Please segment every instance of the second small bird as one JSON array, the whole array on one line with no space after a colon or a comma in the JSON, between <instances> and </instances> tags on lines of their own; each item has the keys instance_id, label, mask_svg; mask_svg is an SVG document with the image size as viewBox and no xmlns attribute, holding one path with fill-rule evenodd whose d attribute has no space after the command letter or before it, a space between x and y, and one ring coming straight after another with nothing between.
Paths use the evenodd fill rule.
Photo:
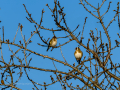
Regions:
<instances>
[{"instance_id":1,"label":"second small bird","mask_svg":"<svg viewBox=\"0 0 120 90\"><path fill-rule=\"evenodd\" d=\"M57 42L57 40L56 36L52 36L54 37L50 40L47 50L47 51L51 48L49 47L53 47L56 46Z\"/></svg>"},{"instance_id":2,"label":"second small bird","mask_svg":"<svg viewBox=\"0 0 120 90\"><path fill-rule=\"evenodd\" d=\"M75 50L74 55L78 63L79 65L81 60L81 59L83 55L83 54L79 47L77 47L75 48L76 52Z\"/></svg>"}]
</instances>

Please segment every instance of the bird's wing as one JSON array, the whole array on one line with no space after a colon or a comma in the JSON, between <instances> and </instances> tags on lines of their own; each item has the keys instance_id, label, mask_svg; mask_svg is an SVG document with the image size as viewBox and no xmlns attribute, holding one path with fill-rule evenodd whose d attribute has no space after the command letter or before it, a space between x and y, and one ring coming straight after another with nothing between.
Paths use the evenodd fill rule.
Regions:
<instances>
[{"instance_id":1,"label":"bird's wing","mask_svg":"<svg viewBox=\"0 0 120 90\"><path fill-rule=\"evenodd\" d=\"M51 45L53 40L53 38L52 38L49 43L49 45Z\"/></svg>"},{"instance_id":2,"label":"bird's wing","mask_svg":"<svg viewBox=\"0 0 120 90\"><path fill-rule=\"evenodd\" d=\"M82 52L82 56L83 56L83 52L81 51Z\"/></svg>"}]
</instances>

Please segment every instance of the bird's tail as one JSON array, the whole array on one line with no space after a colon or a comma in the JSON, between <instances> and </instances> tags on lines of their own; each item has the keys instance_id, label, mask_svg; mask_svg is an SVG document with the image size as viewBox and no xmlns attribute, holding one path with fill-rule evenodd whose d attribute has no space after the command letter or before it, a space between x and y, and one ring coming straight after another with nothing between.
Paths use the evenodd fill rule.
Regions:
<instances>
[{"instance_id":1,"label":"bird's tail","mask_svg":"<svg viewBox=\"0 0 120 90\"><path fill-rule=\"evenodd\" d=\"M80 64L80 60L78 60L78 64Z\"/></svg>"}]
</instances>

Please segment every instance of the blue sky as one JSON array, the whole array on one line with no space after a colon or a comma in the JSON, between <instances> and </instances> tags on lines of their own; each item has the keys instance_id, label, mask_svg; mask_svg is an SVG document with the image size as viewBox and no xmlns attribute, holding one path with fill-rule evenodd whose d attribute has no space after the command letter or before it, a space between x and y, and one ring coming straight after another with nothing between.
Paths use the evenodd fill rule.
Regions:
<instances>
[{"instance_id":1,"label":"blue sky","mask_svg":"<svg viewBox=\"0 0 120 90\"><path fill-rule=\"evenodd\" d=\"M42 11L43 8L45 12L43 15L43 21L41 25L47 28L52 29L50 28L57 29L58 29L55 24L54 19L51 12L46 5L47 3L53 10L54 6L54 0L18 0L0 0L0 19L2 22L0 23L0 27L4 26L5 40L8 39L12 42L15 36L18 27L18 23L22 24L23 26L23 35L25 35L25 39L27 40L31 36L31 32L35 31L34 25L36 25L34 23L30 23L26 18L28 16L23 5L24 3L26 7L30 14L32 14L32 18L38 23L40 22ZM84 31L83 36L84 37L83 42L87 46L88 38L90 38L89 32L90 34L90 30L94 31L96 37L97 33L95 29L96 27L102 34L102 38L104 43L108 43L108 41L103 29L100 23L96 23L100 21L94 17L84 9L82 5L78 4L81 2L78 0L70 0L72 1L66 0L59 0L61 6L64 7L64 11L62 11L66 13L66 20L67 24L71 31L72 31L76 28L78 24L80 25L78 29L73 33L77 35L80 31L82 32L85 17L88 17L87 20ZM38 45L37 43L39 43L45 45L40 39L37 34L32 37L32 43L27 46L27 48L36 52L40 54L47 55L51 57L53 57L59 60L64 61L64 60L61 54L60 48L54 49L51 53L50 49L47 53L46 51L47 47L43 47ZM47 69L51 69L55 70L52 60L42 58L42 57L31 54L27 59L29 63L29 59L32 58L30 65L35 67ZM75 62L77 66L77 63L74 56L75 47L79 46L78 45L77 41L73 41L61 47L62 51L63 54L68 63L71 65ZM53 73L49 72L40 71L34 70L27 70L28 73L30 78L36 82L43 84L43 82L50 83L51 83L50 76L51 75L55 76ZM115 39L118 39L117 33L119 33L119 28L117 23L117 18L115 18L116 20L112 23L108 29L109 30L109 34L111 38L112 46L113 48L115 45ZM114 0L111 4L109 12L105 15L103 19L105 26L109 25L108 24L113 18L115 14L116 13L112 10L116 10L118 0ZM34 87L25 74L24 69L22 78L21 78L16 86L24 90L28 89L29 90L33 90L30 88ZM2 44L3 56L5 61L9 63L10 55L12 54L9 49L7 44ZM41 37L42 35L44 39L52 38L54 34L50 31L39 29L40 31ZM112 59L114 63L118 63L119 57L118 52L119 54L120 49L118 48L114 50L112 50L111 54L113 54ZM72 69L57 62L54 62L58 70L66 72L68 72L69 68L71 71ZM62 90L62 88L60 82L57 82L56 84L46 87L48 88L47 90L58 90ZM106 11L110 0L107 0L104 4L100 11L101 16L105 11ZM15 42L17 44L19 44L19 40L21 40L23 44L23 42L22 37L19 29ZM80 82L80 81L72 79L67 83L75 82L71 85L76 86L77 84L82 85L84 84ZM88 1L97 8L98 2L101 4L102 0L101 1L95 0ZM83 56L82 61L85 55L87 60L88 58L88 54L86 51L86 49L81 46L82 47L80 47L83 52ZM57 46L60 44L58 43L62 44L69 40L69 38L65 39L64 39L59 38L58 41ZM60 31L54 33L58 37L66 36L65 32L58 32ZM19 69L15 69L16 73L14 75L14 82L18 79L19 75L16 74L19 72ZM15 46L11 45L10 46L14 53L19 48ZM22 52L17 53L16 55L19 56L22 60L24 56ZM87 5L86 5L89 10L91 11L95 11L94 9ZM17 59L14 56L14 63L19 64ZM92 47L93 41L91 40L90 44L90 48L93 49ZM0 35L2 38L2 30L0 30ZM97 46L98 45L99 46L100 41L98 40ZM38 88L42 88L44 87L38 86ZM87 67L90 64L86 63ZM92 12L96 15L98 14L94 12ZM8 78L9 83L10 82L10 78ZM9 84L6 81L5 84ZM22 62L25 63L25 61ZM69 90L68 87L67 90ZM3 87L5 86L0 86Z\"/></svg>"}]
</instances>

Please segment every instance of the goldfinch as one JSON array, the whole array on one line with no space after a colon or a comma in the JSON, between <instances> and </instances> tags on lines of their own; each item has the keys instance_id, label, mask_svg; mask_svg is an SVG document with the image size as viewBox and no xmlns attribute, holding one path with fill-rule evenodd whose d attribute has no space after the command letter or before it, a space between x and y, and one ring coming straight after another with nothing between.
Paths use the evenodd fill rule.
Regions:
<instances>
[{"instance_id":1,"label":"goldfinch","mask_svg":"<svg viewBox=\"0 0 120 90\"><path fill-rule=\"evenodd\" d=\"M4 80L1 80L1 84L4 84Z\"/></svg>"},{"instance_id":2,"label":"goldfinch","mask_svg":"<svg viewBox=\"0 0 120 90\"><path fill-rule=\"evenodd\" d=\"M75 48L76 52L75 50L74 55L78 63L79 65L81 60L81 59L83 55L83 54L79 47L77 47Z\"/></svg>"},{"instance_id":3,"label":"goldfinch","mask_svg":"<svg viewBox=\"0 0 120 90\"><path fill-rule=\"evenodd\" d=\"M54 37L50 40L47 50L47 51L51 48L49 47L53 47L56 46L57 42L57 40L56 36L52 36Z\"/></svg>"}]
</instances>

